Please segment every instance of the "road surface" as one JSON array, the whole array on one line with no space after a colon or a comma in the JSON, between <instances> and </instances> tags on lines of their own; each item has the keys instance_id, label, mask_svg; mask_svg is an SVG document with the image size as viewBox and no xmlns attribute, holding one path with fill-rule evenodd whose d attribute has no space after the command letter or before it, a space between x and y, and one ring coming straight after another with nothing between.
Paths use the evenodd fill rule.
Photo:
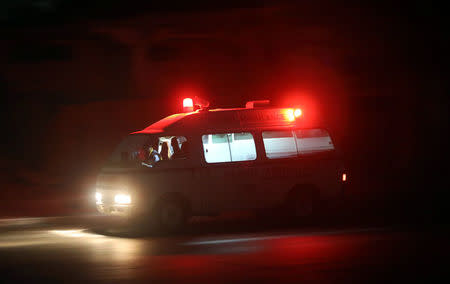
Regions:
<instances>
[{"instance_id":1,"label":"road surface","mask_svg":"<svg viewBox=\"0 0 450 284\"><path fill-rule=\"evenodd\" d=\"M403 283L412 281L446 283L448 274L444 269L448 266L449 247L447 234L433 230L421 230L404 227L330 226L252 226L249 220L237 226L213 221L199 222L190 225L188 232L170 236L156 235L124 228L111 221L100 216L5 219L0 220L0 271L3 283L27 281L31 282L116 283L144 282L149 283L247 283L251 282L276 283L377 283L396 281Z\"/></svg>"}]
</instances>

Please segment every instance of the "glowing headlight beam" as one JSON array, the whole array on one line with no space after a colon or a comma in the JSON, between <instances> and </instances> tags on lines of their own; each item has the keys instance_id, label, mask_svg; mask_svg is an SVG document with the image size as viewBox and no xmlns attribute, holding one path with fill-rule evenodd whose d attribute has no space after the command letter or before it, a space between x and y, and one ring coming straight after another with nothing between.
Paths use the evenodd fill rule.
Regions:
<instances>
[{"instance_id":1,"label":"glowing headlight beam","mask_svg":"<svg viewBox=\"0 0 450 284\"><path fill-rule=\"evenodd\" d=\"M115 195L114 199L115 203L120 204L130 204L131 202L131 197L130 195L122 194L119 194Z\"/></svg>"},{"instance_id":2,"label":"glowing headlight beam","mask_svg":"<svg viewBox=\"0 0 450 284\"><path fill-rule=\"evenodd\" d=\"M95 195L96 202L97 204L101 204L102 202L102 194L100 192L96 192Z\"/></svg>"}]
</instances>

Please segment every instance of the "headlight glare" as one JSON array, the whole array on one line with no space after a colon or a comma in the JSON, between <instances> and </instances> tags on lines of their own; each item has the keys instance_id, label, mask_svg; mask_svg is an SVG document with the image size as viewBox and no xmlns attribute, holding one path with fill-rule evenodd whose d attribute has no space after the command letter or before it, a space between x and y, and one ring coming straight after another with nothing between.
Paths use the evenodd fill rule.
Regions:
<instances>
[{"instance_id":1,"label":"headlight glare","mask_svg":"<svg viewBox=\"0 0 450 284\"><path fill-rule=\"evenodd\" d=\"M131 202L131 196L126 194L118 194L116 195L115 195L114 199L115 203L120 204L130 204Z\"/></svg>"},{"instance_id":2,"label":"headlight glare","mask_svg":"<svg viewBox=\"0 0 450 284\"><path fill-rule=\"evenodd\" d=\"M97 204L102 203L102 194L100 192L96 192L95 195L96 202Z\"/></svg>"}]
</instances>

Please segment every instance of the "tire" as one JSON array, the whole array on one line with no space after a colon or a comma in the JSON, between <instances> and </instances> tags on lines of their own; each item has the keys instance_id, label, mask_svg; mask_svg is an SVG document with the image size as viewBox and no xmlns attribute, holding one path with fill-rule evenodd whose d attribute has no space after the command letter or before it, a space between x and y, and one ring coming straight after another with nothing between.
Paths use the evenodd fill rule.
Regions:
<instances>
[{"instance_id":1,"label":"tire","mask_svg":"<svg viewBox=\"0 0 450 284\"><path fill-rule=\"evenodd\" d=\"M156 225L158 230L165 233L173 233L181 230L184 226L186 222L187 218L187 211L184 205L180 200L168 199L166 200L161 200L157 205L155 209Z\"/></svg>"}]
</instances>

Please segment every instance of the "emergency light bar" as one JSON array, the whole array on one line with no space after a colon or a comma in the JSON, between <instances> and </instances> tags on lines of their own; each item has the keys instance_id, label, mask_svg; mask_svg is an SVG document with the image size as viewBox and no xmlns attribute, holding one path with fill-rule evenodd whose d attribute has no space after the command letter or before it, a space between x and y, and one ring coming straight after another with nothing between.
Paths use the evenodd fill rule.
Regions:
<instances>
[{"instance_id":1,"label":"emergency light bar","mask_svg":"<svg viewBox=\"0 0 450 284\"><path fill-rule=\"evenodd\" d=\"M209 101L203 99L197 96L195 96L194 99L194 104L200 108L198 109L205 109L209 108L210 103L209 102Z\"/></svg>"},{"instance_id":2,"label":"emergency light bar","mask_svg":"<svg viewBox=\"0 0 450 284\"><path fill-rule=\"evenodd\" d=\"M297 109L293 109L289 108L290 109L286 109L285 114L286 119L289 121L295 121L295 119L300 117L302 114L302 110L298 108Z\"/></svg>"},{"instance_id":3,"label":"emergency light bar","mask_svg":"<svg viewBox=\"0 0 450 284\"><path fill-rule=\"evenodd\" d=\"M282 121L292 123L302 116L302 110L298 108L268 109L262 108L264 109L258 109L246 114L242 113L239 114L239 119L241 120L241 124L278 123ZM183 98L183 112L192 112L197 109L202 110L208 110L209 102L200 98L195 95L194 99L190 98ZM254 109L256 108L270 105L270 100L257 100L255 101L249 101L245 104L246 109Z\"/></svg>"},{"instance_id":4,"label":"emergency light bar","mask_svg":"<svg viewBox=\"0 0 450 284\"><path fill-rule=\"evenodd\" d=\"M187 98L183 99L183 112L191 112L195 110L193 106L197 106L199 110L200 109L206 109L208 108L210 103L207 101L197 96L195 96L194 99L190 98Z\"/></svg>"},{"instance_id":5,"label":"emergency light bar","mask_svg":"<svg viewBox=\"0 0 450 284\"><path fill-rule=\"evenodd\" d=\"M252 108L250 109L257 107L266 106L270 105L270 100L257 100L253 101L250 101L246 102L245 108Z\"/></svg>"}]
</instances>

